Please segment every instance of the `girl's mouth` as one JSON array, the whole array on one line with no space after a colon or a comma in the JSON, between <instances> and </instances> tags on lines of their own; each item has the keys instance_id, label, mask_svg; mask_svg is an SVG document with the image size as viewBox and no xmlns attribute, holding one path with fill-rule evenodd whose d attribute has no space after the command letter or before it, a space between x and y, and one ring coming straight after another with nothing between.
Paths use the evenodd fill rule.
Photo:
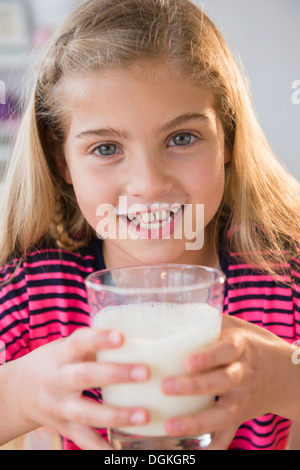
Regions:
<instances>
[{"instance_id":1,"label":"girl's mouth","mask_svg":"<svg viewBox=\"0 0 300 470\"><path fill-rule=\"evenodd\" d=\"M172 234L182 219L182 215L184 207L179 204L170 205L163 204L160 206L156 205L154 206L150 206L147 212L123 215L120 216L127 224L128 231L135 235L135 238L153 239L166 238Z\"/></svg>"}]
</instances>

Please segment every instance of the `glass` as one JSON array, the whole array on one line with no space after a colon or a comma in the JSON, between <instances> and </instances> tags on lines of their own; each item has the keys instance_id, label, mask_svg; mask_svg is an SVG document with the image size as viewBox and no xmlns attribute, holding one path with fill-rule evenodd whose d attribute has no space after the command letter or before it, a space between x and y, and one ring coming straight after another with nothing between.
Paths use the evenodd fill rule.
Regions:
<instances>
[{"instance_id":1,"label":"glass","mask_svg":"<svg viewBox=\"0 0 300 470\"><path fill-rule=\"evenodd\" d=\"M187 449L202 449L207 447L211 441L211 435L197 436L167 437L163 423L170 417L195 413L212 406L214 402L214 396L180 396L164 395L161 390L161 383L165 377L184 374L183 362L186 357L218 339L221 331L225 277L220 271L206 267L185 265L152 265L118 268L96 272L88 276L86 283L92 319L92 328L115 329L123 332L125 338L123 346L117 349L99 351L97 358L101 362L144 363L150 367L151 377L146 383L125 383L103 387L102 392L104 402L110 405L121 407L139 406L149 409L151 421L146 425L109 430L109 439L115 449L170 449L174 450Z\"/></svg>"}]
</instances>

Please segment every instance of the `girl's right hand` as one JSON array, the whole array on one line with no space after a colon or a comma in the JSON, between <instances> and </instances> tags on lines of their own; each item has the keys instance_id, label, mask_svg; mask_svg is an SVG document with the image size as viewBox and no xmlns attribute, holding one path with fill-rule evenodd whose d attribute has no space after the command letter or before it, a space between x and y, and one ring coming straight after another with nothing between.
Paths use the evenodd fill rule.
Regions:
<instances>
[{"instance_id":1,"label":"girl's right hand","mask_svg":"<svg viewBox=\"0 0 300 470\"><path fill-rule=\"evenodd\" d=\"M95 403L82 396L82 390L100 387L118 382L139 382L147 380L150 374L146 366L139 364L112 364L100 363L96 361L96 353L99 349L116 348L122 346L123 338L121 334L115 331L96 330L89 328L81 328L65 339L55 341L37 349L19 360L23 362L22 372L19 384L22 391L20 404L24 419L39 426L45 426L54 429L60 434L70 439L81 449L85 450L100 449L112 449L108 442L101 438L93 428L117 427L148 423L149 415L145 409L137 408L118 408Z\"/></svg>"}]
</instances>

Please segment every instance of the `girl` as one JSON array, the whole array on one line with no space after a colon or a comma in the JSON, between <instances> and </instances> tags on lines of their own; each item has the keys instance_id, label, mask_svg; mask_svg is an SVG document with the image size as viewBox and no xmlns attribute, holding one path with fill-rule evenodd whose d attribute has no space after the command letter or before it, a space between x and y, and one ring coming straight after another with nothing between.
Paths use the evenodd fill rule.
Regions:
<instances>
[{"instance_id":1,"label":"girl","mask_svg":"<svg viewBox=\"0 0 300 470\"><path fill-rule=\"evenodd\" d=\"M0 412L1 420L0 441L5 442L43 425L56 429L64 438L64 448L99 449L111 448L105 439L105 428L132 425L144 423L149 419L147 410L138 408L118 409L95 403L100 401L99 387L116 382L147 380L150 374L146 364L119 365L95 363L95 352L101 348L121 347L123 339L117 331L94 331L89 328L89 314L84 279L92 271L108 267L159 262L197 264L220 267L227 275L223 329L220 342L185 360L186 376L165 379L162 387L165 394L214 394L220 397L214 409L201 412L194 416L175 416L164 424L170 436L215 433L211 449L285 449L291 420L300 421L299 389L300 377L296 341L300 334L300 272L297 239L299 235L299 186L274 158L258 124L241 74L218 30L199 8L188 0L87 0L74 11L50 42L38 68L36 81L25 111L6 181L6 191L2 209L0 254L1 276L0 338L5 352L5 362L0 369ZM164 237L159 233L164 221L172 228L187 206L194 208L204 204L204 245L196 250L187 248L186 237ZM99 229L99 207L104 203L116 208L116 227L132 225L135 237L106 237ZM120 210L120 196L126 197L129 205L146 205L149 219ZM144 222L148 236L141 236ZM158 228L151 224L154 216L158 221Z\"/></svg>"}]
</instances>

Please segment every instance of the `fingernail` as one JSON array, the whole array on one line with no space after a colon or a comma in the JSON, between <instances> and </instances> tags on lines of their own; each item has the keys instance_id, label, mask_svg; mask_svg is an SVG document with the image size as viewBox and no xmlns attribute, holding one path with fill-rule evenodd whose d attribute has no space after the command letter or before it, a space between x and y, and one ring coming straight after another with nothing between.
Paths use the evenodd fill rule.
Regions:
<instances>
[{"instance_id":1,"label":"fingernail","mask_svg":"<svg viewBox=\"0 0 300 470\"><path fill-rule=\"evenodd\" d=\"M194 372L203 369L204 365L204 360L203 356L199 355L195 355L197 356L192 356L187 360L186 365L189 372Z\"/></svg>"},{"instance_id":2,"label":"fingernail","mask_svg":"<svg viewBox=\"0 0 300 470\"><path fill-rule=\"evenodd\" d=\"M148 376L148 372L147 368L139 366L138 367L134 367L131 371L131 378L135 381L143 381L147 380Z\"/></svg>"},{"instance_id":3,"label":"fingernail","mask_svg":"<svg viewBox=\"0 0 300 470\"><path fill-rule=\"evenodd\" d=\"M108 336L108 340L111 345L116 345L120 344L122 337L120 333L116 331L111 331Z\"/></svg>"},{"instance_id":4,"label":"fingernail","mask_svg":"<svg viewBox=\"0 0 300 470\"><path fill-rule=\"evenodd\" d=\"M147 416L145 412L143 411L136 411L131 414L130 419L131 424L143 424L146 422L147 418Z\"/></svg>"},{"instance_id":5,"label":"fingernail","mask_svg":"<svg viewBox=\"0 0 300 470\"><path fill-rule=\"evenodd\" d=\"M166 426L167 432L171 433L172 434L183 434L185 431L185 426L183 422L181 420L177 419L174 419L167 421Z\"/></svg>"},{"instance_id":6,"label":"fingernail","mask_svg":"<svg viewBox=\"0 0 300 470\"><path fill-rule=\"evenodd\" d=\"M168 379L164 381L163 386L163 391L166 393L171 394L178 393L180 389L179 390L179 385L177 380L172 379Z\"/></svg>"}]
</instances>

